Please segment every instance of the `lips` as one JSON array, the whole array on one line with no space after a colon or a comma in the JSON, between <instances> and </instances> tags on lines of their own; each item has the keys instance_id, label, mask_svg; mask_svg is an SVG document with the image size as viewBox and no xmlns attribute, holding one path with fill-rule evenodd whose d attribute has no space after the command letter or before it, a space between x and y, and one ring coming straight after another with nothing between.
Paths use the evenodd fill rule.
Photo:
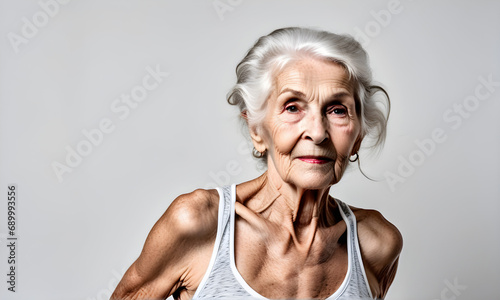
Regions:
<instances>
[{"instance_id":1,"label":"lips","mask_svg":"<svg viewBox=\"0 0 500 300\"><path fill-rule=\"evenodd\" d=\"M316 164L325 164L333 161L334 160L328 157L318 156L300 156L302 157L298 157L298 159L307 163Z\"/></svg>"}]
</instances>

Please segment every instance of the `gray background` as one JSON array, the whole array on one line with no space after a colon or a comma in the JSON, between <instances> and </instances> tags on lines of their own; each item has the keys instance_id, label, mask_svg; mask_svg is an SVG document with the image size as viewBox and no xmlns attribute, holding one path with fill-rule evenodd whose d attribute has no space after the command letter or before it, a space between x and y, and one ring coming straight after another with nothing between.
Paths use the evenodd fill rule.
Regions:
<instances>
[{"instance_id":1,"label":"gray background","mask_svg":"<svg viewBox=\"0 0 500 300\"><path fill-rule=\"evenodd\" d=\"M44 21L39 1L1 1L0 6L0 104L0 215L1 226L0 274L7 273L6 222L6 192L8 183L18 184L18 293L7 292L6 276L1 274L0 299L107 299L127 267L137 258L149 230L175 197L197 188L250 180L259 174L238 124L235 108L226 104L225 95L235 80L234 67L257 38L277 28L288 26L309 26L354 35L363 41L370 56L375 78L388 89L393 103L386 146L378 158L361 151L362 169L379 182L369 181L353 166L337 186L332 187L331 194L355 206L378 209L401 230L405 242L398 273L387 299L500 299L500 238L499 87L492 87L488 96L479 77L500 81L500 3L496 1L372 1L368 2L326 1L96 1L75 0L58 6L58 11ZM74 149L85 137L81 131L96 128L103 118L109 118L115 127L71 173L65 173L59 181L52 167L53 162L65 163L67 145ZM147 73L146 66L157 67L170 74L123 120L109 108L121 94L131 92ZM22 36L23 18L31 20L38 16L38 32L15 48L10 40L13 35ZM425 153L416 144L431 138L434 130L440 130L446 138ZM465 117L453 111L454 106L466 103L470 109ZM385 179L388 174L400 176L400 182L391 184ZM227 10L218 13L215 6L225 5ZM457 291L449 288L454 282L461 286ZM478 94L486 100L472 101ZM360 30L370 39L361 38Z\"/></svg>"}]
</instances>

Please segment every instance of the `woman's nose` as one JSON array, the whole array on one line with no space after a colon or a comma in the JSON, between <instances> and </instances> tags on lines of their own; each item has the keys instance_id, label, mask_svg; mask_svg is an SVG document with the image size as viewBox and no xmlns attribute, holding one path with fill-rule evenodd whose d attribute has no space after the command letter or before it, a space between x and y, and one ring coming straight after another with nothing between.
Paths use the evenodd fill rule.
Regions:
<instances>
[{"instance_id":1,"label":"woman's nose","mask_svg":"<svg viewBox=\"0 0 500 300\"><path fill-rule=\"evenodd\" d=\"M316 144L320 144L329 138L327 121L323 116L319 115L311 115L306 121L305 138L311 140Z\"/></svg>"}]
</instances>

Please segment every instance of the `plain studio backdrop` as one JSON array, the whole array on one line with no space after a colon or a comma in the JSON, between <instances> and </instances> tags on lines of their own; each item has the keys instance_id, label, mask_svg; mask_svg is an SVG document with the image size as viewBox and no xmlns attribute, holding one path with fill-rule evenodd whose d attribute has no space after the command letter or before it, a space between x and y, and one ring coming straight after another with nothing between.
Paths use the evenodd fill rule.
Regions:
<instances>
[{"instance_id":1,"label":"plain studio backdrop","mask_svg":"<svg viewBox=\"0 0 500 300\"><path fill-rule=\"evenodd\" d=\"M401 230L405 241L396 278L386 299L500 299L500 165L499 161L500 143L500 2L494 1L287 1L212 0L208 1L96 1L68 0L13 1L1 0L0 5L0 235L0 299L107 299L130 264L138 257L149 230L176 196L194 190L250 180L263 172L258 170L238 121L238 111L226 103L225 95L235 82L235 67L257 38L281 27L305 26L354 35L368 51L375 79L388 90L392 103L387 142L378 158L365 150L360 153L362 169L377 181L366 180L355 165L349 169L339 184L332 187L330 194L354 206L379 210ZM16 292L9 291L9 257L7 217L7 188L13 183L17 186L15 270Z\"/></svg>"}]
</instances>

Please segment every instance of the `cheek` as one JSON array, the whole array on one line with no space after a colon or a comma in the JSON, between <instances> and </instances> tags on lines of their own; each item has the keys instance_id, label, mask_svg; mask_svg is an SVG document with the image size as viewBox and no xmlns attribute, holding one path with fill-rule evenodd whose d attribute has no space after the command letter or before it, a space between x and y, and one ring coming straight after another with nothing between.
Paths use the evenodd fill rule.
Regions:
<instances>
[{"instance_id":1,"label":"cheek","mask_svg":"<svg viewBox=\"0 0 500 300\"><path fill-rule=\"evenodd\" d=\"M355 126L350 126L338 127L334 128L333 133L333 142L338 153L344 154L345 155L349 155L359 134L359 127L354 125Z\"/></svg>"},{"instance_id":2,"label":"cheek","mask_svg":"<svg viewBox=\"0 0 500 300\"><path fill-rule=\"evenodd\" d=\"M273 127L272 131L269 134L269 139L270 143L268 143L272 148L272 150L278 152L277 154L284 155L288 155L293 149L297 142L297 130L296 126L292 126L285 123L286 124L281 124Z\"/></svg>"}]
</instances>

